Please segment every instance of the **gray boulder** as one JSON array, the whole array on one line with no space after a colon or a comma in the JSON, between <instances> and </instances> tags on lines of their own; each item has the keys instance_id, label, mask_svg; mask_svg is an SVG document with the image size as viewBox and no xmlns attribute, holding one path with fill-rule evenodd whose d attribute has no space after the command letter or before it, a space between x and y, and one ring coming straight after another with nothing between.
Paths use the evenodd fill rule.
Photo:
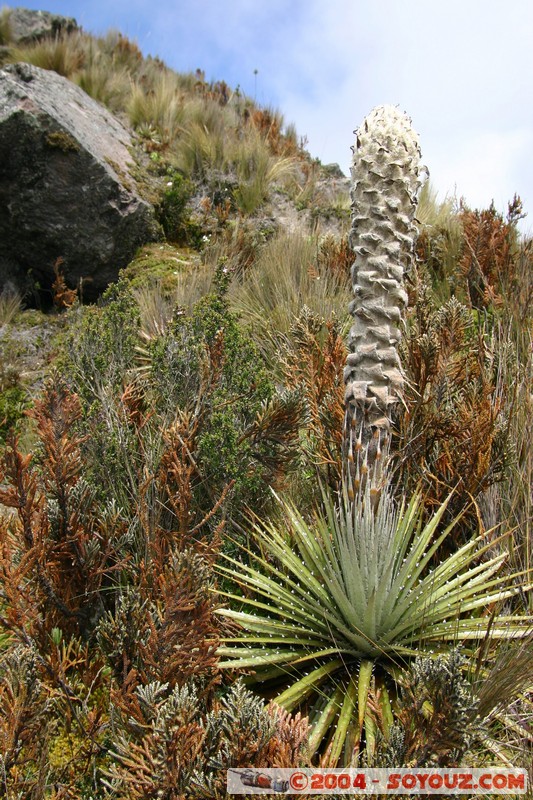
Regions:
<instances>
[{"instance_id":1,"label":"gray boulder","mask_svg":"<svg viewBox=\"0 0 533 800\"><path fill-rule=\"evenodd\" d=\"M158 237L153 207L141 198L131 172L132 162L130 134L108 111L71 82L55 73L25 64L14 64L0 70L0 293L5 285L14 284L26 293L37 287L48 293L55 278L54 267L60 258L63 276L71 288L82 286L83 298L90 300L95 298L130 260L139 246Z\"/></svg>"},{"instance_id":2,"label":"gray boulder","mask_svg":"<svg viewBox=\"0 0 533 800\"><path fill-rule=\"evenodd\" d=\"M79 30L76 20L44 11L37 11L19 7L8 10L9 18L9 37L12 42L18 44L27 44L45 38L52 38L64 33L69 33Z\"/></svg>"}]
</instances>

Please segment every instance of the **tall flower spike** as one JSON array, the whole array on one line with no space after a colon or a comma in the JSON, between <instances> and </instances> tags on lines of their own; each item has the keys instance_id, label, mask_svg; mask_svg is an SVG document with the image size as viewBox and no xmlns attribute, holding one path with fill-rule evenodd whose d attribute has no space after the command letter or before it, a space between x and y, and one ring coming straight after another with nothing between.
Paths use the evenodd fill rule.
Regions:
<instances>
[{"instance_id":1,"label":"tall flower spike","mask_svg":"<svg viewBox=\"0 0 533 800\"><path fill-rule=\"evenodd\" d=\"M360 462L351 468L351 480L365 473L370 475L372 482L377 481L389 446L390 430L395 406L400 398L404 381L397 348L400 337L401 314L408 298L402 281L412 262L416 237L414 218L418 194L425 168L421 167L419 142L409 117L392 105L376 107L365 119L356 133L352 167L352 223L350 243L355 253L355 260L352 269L353 300L349 306L353 319L349 340L349 351L344 377L346 389L345 454L349 451L352 439L361 430Z\"/></svg>"}]
</instances>

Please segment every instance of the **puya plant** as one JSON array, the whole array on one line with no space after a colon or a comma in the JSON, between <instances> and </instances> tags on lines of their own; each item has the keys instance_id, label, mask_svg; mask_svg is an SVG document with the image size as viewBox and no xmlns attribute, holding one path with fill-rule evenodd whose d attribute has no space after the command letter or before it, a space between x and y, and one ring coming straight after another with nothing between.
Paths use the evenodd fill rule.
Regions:
<instances>
[{"instance_id":1,"label":"puya plant","mask_svg":"<svg viewBox=\"0 0 533 800\"><path fill-rule=\"evenodd\" d=\"M497 608L522 589L519 576L503 573L505 555L493 555L496 541L490 536L475 538L435 566L434 555L452 533L456 520L441 530L446 503L424 524L421 498L417 495L398 509L390 493L383 491L377 509L373 510L368 482L361 502L352 502L345 491L340 502L324 491L323 508L310 519L289 503L280 503L284 515L281 522L266 524L256 520L249 535L255 547L247 552L249 564L226 556L219 568L220 574L235 581L242 591L225 593L233 605L217 612L239 623L242 630L221 647L222 666L253 671L253 678L285 709L307 711L311 722L310 753L330 765L349 764L362 745L363 731L370 751L376 728L376 703L384 728L392 718L392 698L396 681L403 668L415 658L445 651L459 641L472 650L490 634L493 641L515 637L527 633L528 619L510 614L494 618L486 609Z\"/></svg>"},{"instance_id":2,"label":"puya plant","mask_svg":"<svg viewBox=\"0 0 533 800\"><path fill-rule=\"evenodd\" d=\"M224 556L218 572L240 588L222 591L232 605L217 612L241 626L221 647L222 667L250 670L249 681L257 682L284 708L308 713L311 724L310 751L316 762L331 766L352 764L373 758L379 725L386 739L394 724L394 695L405 668L419 657L433 657L461 643L471 656L483 641L488 655L491 642L526 635L528 622L502 606L523 587L523 576L504 572L505 555L499 553L495 532L487 533L440 557L459 519L445 522L450 497L428 518L420 492L398 505L381 467L383 450L388 447L394 408L400 398L404 378L397 349L400 337L401 311L407 300L402 280L413 253L415 200L421 176L419 143L407 117L389 106L373 110L358 131L354 157L353 218L352 243L357 257L352 272L355 298L350 309L354 317L346 372L345 479L340 493L323 490L321 509L303 513L294 505L280 500L281 519L268 523L255 518L251 523L250 546L238 557Z\"/></svg>"},{"instance_id":3,"label":"puya plant","mask_svg":"<svg viewBox=\"0 0 533 800\"><path fill-rule=\"evenodd\" d=\"M353 300L350 305L353 321L349 337L349 351L345 373L346 395L345 443L347 460L356 483L368 469L379 472L381 453L388 448L393 411L399 400L404 382L398 352L402 309L407 304L407 294L404 287L404 276L412 261L416 236L414 221L418 193L424 171L421 165L419 143L409 118L395 107L387 105L375 108L357 129L352 168L352 223L350 242L356 256L352 269Z\"/></svg>"}]
</instances>

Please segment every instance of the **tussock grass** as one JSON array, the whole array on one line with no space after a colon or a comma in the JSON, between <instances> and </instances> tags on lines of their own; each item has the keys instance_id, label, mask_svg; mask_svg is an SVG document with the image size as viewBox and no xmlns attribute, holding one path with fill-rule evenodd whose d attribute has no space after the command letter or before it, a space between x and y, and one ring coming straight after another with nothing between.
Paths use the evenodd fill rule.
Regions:
<instances>
[{"instance_id":1,"label":"tussock grass","mask_svg":"<svg viewBox=\"0 0 533 800\"><path fill-rule=\"evenodd\" d=\"M0 46L7 45L11 42L10 16L11 10L7 7L2 7L0 10Z\"/></svg>"},{"instance_id":2,"label":"tussock grass","mask_svg":"<svg viewBox=\"0 0 533 800\"><path fill-rule=\"evenodd\" d=\"M21 309L22 303L22 299L20 295L16 290L4 289L0 294L0 326L10 324L14 319Z\"/></svg>"},{"instance_id":3,"label":"tussock grass","mask_svg":"<svg viewBox=\"0 0 533 800\"><path fill-rule=\"evenodd\" d=\"M282 185L296 178L298 165L297 158L290 156L277 156L273 155L265 139L258 134L252 134L242 144L238 143L235 147L232 159L239 181L239 186L236 192L237 205L243 213L248 214L254 213L266 200L273 185Z\"/></svg>"},{"instance_id":4,"label":"tussock grass","mask_svg":"<svg viewBox=\"0 0 533 800\"><path fill-rule=\"evenodd\" d=\"M119 111L125 106L131 94L132 88L131 78L125 69L110 70L107 62L101 59L96 59L90 65L77 72L74 76L74 80L87 94L113 111Z\"/></svg>"},{"instance_id":5,"label":"tussock grass","mask_svg":"<svg viewBox=\"0 0 533 800\"><path fill-rule=\"evenodd\" d=\"M134 74L143 69L149 64L152 64L150 59L145 60L139 48L136 43L123 36L119 31L110 29L105 36L93 40L96 45L95 50L97 55L105 58L109 61L111 70L125 70L131 74Z\"/></svg>"},{"instance_id":6,"label":"tussock grass","mask_svg":"<svg viewBox=\"0 0 533 800\"><path fill-rule=\"evenodd\" d=\"M53 39L46 39L27 46L14 48L6 60L11 63L22 61L44 69L54 71L63 77L72 78L77 71L81 69L86 62L86 47L89 40L82 34L75 32L70 34L59 36Z\"/></svg>"},{"instance_id":7,"label":"tussock grass","mask_svg":"<svg viewBox=\"0 0 533 800\"><path fill-rule=\"evenodd\" d=\"M139 308L141 337L148 341L166 333L169 324L175 314L180 313L190 314L196 303L212 289L214 270L204 268L179 273L174 280L172 288L168 289L161 280L156 280L147 285L140 285L132 289L132 294Z\"/></svg>"},{"instance_id":8,"label":"tussock grass","mask_svg":"<svg viewBox=\"0 0 533 800\"><path fill-rule=\"evenodd\" d=\"M512 548L510 554L512 564L533 574L533 429L531 423L533 416L533 334L525 327L518 331L508 333L506 338L514 357L503 363L502 372L502 380L506 385L510 400L505 410L509 428L509 435L514 457L509 465L505 480L499 488L499 504L498 513L499 521L504 520L506 525L515 530ZM533 597L531 593L523 598L526 612L533 615ZM500 346L502 351L505 343Z\"/></svg>"},{"instance_id":9,"label":"tussock grass","mask_svg":"<svg viewBox=\"0 0 533 800\"><path fill-rule=\"evenodd\" d=\"M268 138L253 126L244 126L240 114L240 107L234 104L221 106L212 100L184 99L181 111L181 124L171 148L171 158L176 167L187 175L197 179L205 179L211 171L223 172L236 178L238 185L233 196L238 208L245 215L253 214L267 199L270 191L274 185L283 185L296 179L298 163L296 157L273 154Z\"/></svg>"},{"instance_id":10,"label":"tussock grass","mask_svg":"<svg viewBox=\"0 0 533 800\"><path fill-rule=\"evenodd\" d=\"M347 309L350 297L348 277L327 270L319 266L317 237L282 233L277 235L261 249L254 264L245 274L241 282L233 284L232 299L235 307L246 321L250 323L257 339L257 343L270 362L274 357L280 340L287 335L293 323L305 307L326 320L335 317L340 320L346 320L346 330L349 324Z\"/></svg>"},{"instance_id":11,"label":"tussock grass","mask_svg":"<svg viewBox=\"0 0 533 800\"><path fill-rule=\"evenodd\" d=\"M523 241L520 245L514 259L515 271L513 280L506 282L502 287L502 304L496 316L493 310L493 348L497 373L498 398L501 405L501 419L506 428L510 455L503 480L494 487L488 498L484 498L485 510L491 524L501 524L514 531L514 536L509 541L510 568L526 570L533 577L533 429L531 422L533 415L533 318L532 314L533 282L531 241ZM533 614L533 595L529 593L520 597L526 614Z\"/></svg>"},{"instance_id":12,"label":"tussock grass","mask_svg":"<svg viewBox=\"0 0 533 800\"><path fill-rule=\"evenodd\" d=\"M162 74L152 90L148 92L138 84L133 87L127 107L130 123L134 128L139 129L155 128L163 143L170 143L175 139L183 121L183 102L180 95L177 79L170 72Z\"/></svg>"},{"instance_id":13,"label":"tussock grass","mask_svg":"<svg viewBox=\"0 0 533 800\"><path fill-rule=\"evenodd\" d=\"M222 127L219 131L210 130L204 125L195 121L191 121L183 128L182 135L175 145L174 150L174 162L179 169L189 176L201 179L206 176L209 170L222 170L226 168L225 139Z\"/></svg>"},{"instance_id":14,"label":"tussock grass","mask_svg":"<svg viewBox=\"0 0 533 800\"><path fill-rule=\"evenodd\" d=\"M457 275L457 267L461 256L463 245L463 229L458 213L457 201L453 198L447 197L440 203L437 198L437 193L428 180L421 190L416 214L416 218L420 226L420 234L418 244L418 253L426 264L430 272L434 292L440 301L444 302L449 299L452 294Z\"/></svg>"}]
</instances>

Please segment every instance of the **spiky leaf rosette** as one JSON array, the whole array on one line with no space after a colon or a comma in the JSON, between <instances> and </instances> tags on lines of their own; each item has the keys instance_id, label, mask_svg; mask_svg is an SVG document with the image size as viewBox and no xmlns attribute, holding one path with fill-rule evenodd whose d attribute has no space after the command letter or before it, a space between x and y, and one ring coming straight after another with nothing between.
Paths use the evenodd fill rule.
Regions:
<instances>
[{"instance_id":1,"label":"spiky leaf rosette","mask_svg":"<svg viewBox=\"0 0 533 800\"><path fill-rule=\"evenodd\" d=\"M252 549L246 551L246 563L226 555L218 573L242 587L242 593L220 592L230 599L232 607L217 611L241 625L242 632L227 641L220 650L221 667L253 670L252 679L261 683L262 689L288 711L298 708L309 715L312 725L310 742L312 752L327 753L328 763L349 762L365 728L368 741L372 715L368 711L369 692L374 676L385 719L393 717L387 698L398 668L412 659L448 647L452 643L477 644L490 634L493 640L521 635L530 623L524 618L512 616L491 617L486 612L519 591L521 582L516 575L501 574L505 555L496 555L495 540L483 536L468 543L435 566L434 555L453 528L453 523L441 530L446 503L424 524L420 495L397 511L387 491L373 511L368 484L363 504L349 502L346 491L340 503L324 491L323 509L309 522L294 506L280 502L283 519L277 523L256 522L251 529Z\"/></svg>"},{"instance_id":2,"label":"spiky leaf rosette","mask_svg":"<svg viewBox=\"0 0 533 800\"><path fill-rule=\"evenodd\" d=\"M352 268L353 300L350 306L353 322L349 338L349 354L345 372L346 396L346 445L348 458L353 458L356 449L372 463L387 439L392 409L401 394L403 379L397 348L400 337L401 311L407 300L403 279L413 256L416 232L413 220L423 171L420 165L420 146L409 117L392 106L386 105L375 108L365 119L356 134L352 169L352 223L350 242L355 254L355 261Z\"/></svg>"}]
</instances>

